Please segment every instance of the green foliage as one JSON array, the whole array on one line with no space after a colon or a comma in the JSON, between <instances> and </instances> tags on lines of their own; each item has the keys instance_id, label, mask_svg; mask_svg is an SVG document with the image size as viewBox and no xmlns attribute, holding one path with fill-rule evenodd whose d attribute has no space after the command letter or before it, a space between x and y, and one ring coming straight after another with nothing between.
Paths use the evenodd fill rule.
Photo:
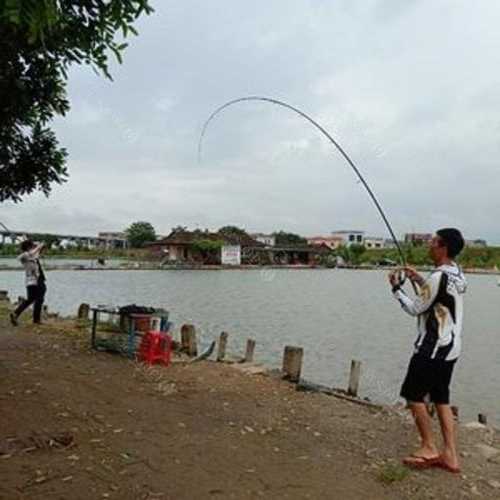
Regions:
<instances>
[{"instance_id":1,"label":"green foliage","mask_svg":"<svg viewBox=\"0 0 500 500\"><path fill-rule=\"evenodd\" d=\"M78 329L87 329L91 327L92 326L92 322L90 319L86 318L79 318L75 319L75 328Z\"/></svg>"},{"instance_id":2,"label":"green foliage","mask_svg":"<svg viewBox=\"0 0 500 500\"><path fill-rule=\"evenodd\" d=\"M127 239L129 243L132 248L139 248L143 247L145 243L152 242L156 240L156 234L153 226L149 222L139 221L131 224L126 230Z\"/></svg>"},{"instance_id":3,"label":"green foliage","mask_svg":"<svg viewBox=\"0 0 500 500\"><path fill-rule=\"evenodd\" d=\"M8 316L10 312L10 307L9 309L10 303L9 301L0 301L0 319L7 319Z\"/></svg>"},{"instance_id":4,"label":"green foliage","mask_svg":"<svg viewBox=\"0 0 500 500\"><path fill-rule=\"evenodd\" d=\"M0 202L7 200L19 202L24 195L39 190L48 196L54 183L63 183L67 178L66 160L67 154L64 148L60 147L53 131L46 126L56 115L65 115L69 109L66 91L67 71L71 64L89 64L94 70L111 78L108 67L108 54L112 52L120 63L126 44L122 40L130 33L137 34L132 25L142 13L148 14L153 11L146 0L12 0L0 0Z\"/></svg>"},{"instance_id":5,"label":"green foliage","mask_svg":"<svg viewBox=\"0 0 500 500\"><path fill-rule=\"evenodd\" d=\"M355 265L359 265L362 261L363 260L362 258L366 251L366 249L363 245L353 244L349 246L349 254L350 258L349 262Z\"/></svg>"},{"instance_id":6,"label":"green foliage","mask_svg":"<svg viewBox=\"0 0 500 500\"><path fill-rule=\"evenodd\" d=\"M290 233L281 230L272 234L275 236L275 242L276 246L306 246L308 240L294 233Z\"/></svg>"},{"instance_id":7,"label":"green foliage","mask_svg":"<svg viewBox=\"0 0 500 500\"><path fill-rule=\"evenodd\" d=\"M393 484L391 483L402 481L408 477L409 473L409 469L399 464L387 464L382 467L379 472L378 477L379 481L385 484Z\"/></svg>"},{"instance_id":8,"label":"green foliage","mask_svg":"<svg viewBox=\"0 0 500 500\"><path fill-rule=\"evenodd\" d=\"M0 243L0 256L15 256L18 252L19 254L19 246L15 244L5 244L1 245Z\"/></svg>"},{"instance_id":9,"label":"green foliage","mask_svg":"<svg viewBox=\"0 0 500 500\"><path fill-rule=\"evenodd\" d=\"M500 267L500 247L486 247L482 248L466 247L456 260L463 268L489 268ZM432 266L433 264L428 252L428 248L424 246L418 246L404 245L403 251L407 260L408 264L415 266ZM371 264L377 264L386 259L388 259L399 263L399 255L396 249L373 249L365 252L362 257L363 262Z\"/></svg>"},{"instance_id":10,"label":"green foliage","mask_svg":"<svg viewBox=\"0 0 500 500\"><path fill-rule=\"evenodd\" d=\"M400 262L400 257L397 249L393 248L394 249L374 249L366 250L362 257L362 261L365 263L374 265L383 263L385 261L392 261L399 264ZM430 258L426 247L417 247L409 245L403 245L402 249L408 264L411 265L432 265L432 262Z\"/></svg>"},{"instance_id":11,"label":"green foliage","mask_svg":"<svg viewBox=\"0 0 500 500\"><path fill-rule=\"evenodd\" d=\"M218 233L226 237L246 237L247 235L246 231L243 229L236 226L227 225L229 226L224 226L219 229Z\"/></svg>"},{"instance_id":12,"label":"green foliage","mask_svg":"<svg viewBox=\"0 0 500 500\"><path fill-rule=\"evenodd\" d=\"M196 252L198 252L202 262L206 264L220 264L221 248L224 244L224 240L217 240L201 239L192 243L192 249Z\"/></svg>"},{"instance_id":13,"label":"green foliage","mask_svg":"<svg viewBox=\"0 0 500 500\"><path fill-rule=\"evenodd\" d=\"M478 248L466 247L457 259L460 264L464 267L476 267L480 268L485 267L489 268L500 267L500 247L492 247Z\"/></svg>"},{"instance_id":14,"label":"green foliage","mask_svg":"<svg viewBox=\"0 0 500 500\"><path fill-rule=\"evenodd\" d=\"M340 256L346 264L354 265L358 265L366 262L367 249L363 245L353 244L351 245L344 245L340 246L337 250L333 251L333 255Z\"/></svg>"},{"instance_id":15,"label":"green foliage","mask_svg":"<svg viewBox=\"0 0 500 500\"><path fill-rule=\"evenodd\" d=\"M192 244L192 249L202 252L212 252L220 250L224 243L222 240L213 240L204 239L196 241Z\"/></svg>"}]
</instances>

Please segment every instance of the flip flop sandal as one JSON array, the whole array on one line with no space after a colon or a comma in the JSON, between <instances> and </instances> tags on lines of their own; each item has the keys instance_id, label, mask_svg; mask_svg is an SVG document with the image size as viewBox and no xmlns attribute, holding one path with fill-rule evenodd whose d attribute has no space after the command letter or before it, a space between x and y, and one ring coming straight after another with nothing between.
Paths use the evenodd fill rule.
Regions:
<instances>
[{"instance_id":1,"label":"flip flop sandal","mask_svg":"<svg viewBox=\"0 0 500 500\"><path fill-rule=\"evenodd\" d=\"M428 458L420 456L411 455L410 457L403 459L402 463L406 466L411 468L418 469L425 469L430 468L436 466L441 461L439 456Z\"/></svg>"},{"instance_id":2,"label":"flip flop sandal","mask_svg":"<svg viewBox=\"0 0 500 500\"><path fill-rule=\"evenodd\" d=\"M448 472L455 474L461 473L461 469L458 467L453 467L440 460L439 460L433 464L434 466L442 469Z\"/></svg>"}]
</instances>

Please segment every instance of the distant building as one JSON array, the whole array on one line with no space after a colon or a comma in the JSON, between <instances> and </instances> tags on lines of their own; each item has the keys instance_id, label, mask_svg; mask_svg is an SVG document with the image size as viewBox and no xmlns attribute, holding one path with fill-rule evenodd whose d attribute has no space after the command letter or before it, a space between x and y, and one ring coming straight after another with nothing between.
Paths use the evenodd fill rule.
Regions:
<instances>
[{"instance_id":1,"label":"distant building","mask_svg":"<svg viewBox=\"0 0 500 500\"><path fill-rule=\"evenodd\" d=\"M384 248L387 249L392 249L396 248L396 246L395 242L392 238L384 239ZM401 243L400 241L397 243Z\"/></svg>"},{"instance_id":2,"label":"distant building","mask_svg":"<svg viewBox=\"0 0 500 500\"><path fill-rule=\"evenodd\" d=\"M308 245L317 246L325 246L332 250L339 248L340 246L344 244L344 239L339 236L314 236L307 239Z\"/></svg>"},{"instance_id":3,"label":"distant building","mask_svg":"<svg viewBox=\"0 0 500 500\"><path fill-rule=\"evenodd\" d=\"M385 248L385 239L382 237L372 237L368 236L364 238L364 246L368 249L380 249Z\"/></svg>"},{"instance_id":4,"label":"distant building","mask_svg":"<svg viewBox=\"0 0 500 500\"><path fill-rule=\"evenodd\" d=\"M416 246L420 246L429 244L433 237L433 233L409 233L405 234L404 242L408 244L411 244Z\"/></svg>"},{"instance_id":5,"label":"distant building","mask_svg":"<svg viewBox=\"0 0 500 500\"><path fill-rule=\"evenodd\" d=\"M467 247L476 248L483 248L487 247L487 243L486 240L482 239L475 239L473 240L467 240L466 239L465 244Z\"/></svg>"},{"instance_id":6,"label":"distant building","mask_svg":"<svg viewBox=\"0 0 500 500\"><path fill-rule=\"evenodd\" d=\"M337 231L331 232L331 236L338 237L342 239L342 245L349 246L355 244L359 245L363 245L364 241L364 231L350 230L341 230Z\"/></svg>"},{"instance_id":7,"label":"distant building","mask_svg":"<svg viewBox=\"0 0 500 500\"><path fill-rule=\"evenodd\" d=\"M210 264L216 264L237 265L241 264L270 265L314 265L323 252L329 249L309 246L270 246L258 241L247 234L237 235L227 235L199 230L189 231L183 227L172 231L170 235L158 241L146 244L146 246L154 256L161 258L164 263L181 263L205 265Z\"/></svg>"},{"instance_id":8,"label":"distant building","mask_svg":"<svg viewBox=\"0 0 500 500\"><path fill-rule=\"evenodd\" d=\"M107 249L116 248L128 248L128 242L127 237L125 232L98 232L98 238L102 246L103 246Z\"/></svg>"},{"instance_id":9,"label":"distant building","mask_svg":"<svg viewBox=\"0 0 500 500\"><path fill-rule=\"evenodd\" d=\"M275 235L270 235L262 233L254 233L249 235L257 241L264 244L264 245L273 247L276 243L276 240Z\"/></svg>"},{"instance_id":10,"label":"distant building","mask_svg":"<svg viewBox=\"0 0 500 500\"><path fill-rule=\"evenodd\" d=\"M59 247L63 249L73 248L77 248L78 246L78 241L64 238L62 238L59 242Z\"/></svg>"},{"instance_id":11,"label":"distant building","mask_svg":"<svg viewBox=\"0 0 500 500\"><path fill-rule=\"evenodd\" d=\"M241 245L223 245L221 248L221 265L237 266L241 265Z\"/></svg>"},{"instance_id":12,"label":"distant building","mask_svg":"<svg viewBox=\"0 0 500 500\"><path fill-rule=\"evenodd\" d=\"M247 234L230 236L204 230L187 231L189 230L182 228L174 230L166 237L160 240L146 244L146 246L155 256L163 258L165 261L194 263L205 264L220 264L223 253L226 260L233 259L235 262L242 257L236 257L236 254L241 255L242 250L249 248L263 248L266 246L252 238ZM213 245L211 248L210 241Z\"/></svg>"}]
</instances>

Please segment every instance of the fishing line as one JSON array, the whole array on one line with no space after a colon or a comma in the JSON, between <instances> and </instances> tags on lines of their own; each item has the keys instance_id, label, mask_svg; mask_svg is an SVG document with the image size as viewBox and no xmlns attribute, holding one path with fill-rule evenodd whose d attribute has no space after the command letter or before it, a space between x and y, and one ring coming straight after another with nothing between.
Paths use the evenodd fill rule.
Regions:
<instances>
[{"instance_id":1,"label":"fishing line","mask_svg":"<svg viewBox=\"0 0 500 500\"><path fill-rule=\"evenodd\" d=\"M401 264L404 268L406 264L405 256L386 215L373 191L368 184L358 168L338 142L316 121L298 108L279 100L272 98L257 96L248 96L231 100L214 110L206 121L203 126L198 145L198 161L201 162L202 146L203 140L209 125L214 118L224 109L241 102L254 101L266 102L284 107L298 114L309 122L321 132L335 147L355 173L359 180L361 182L375 206L389 232L398 252Z\"/></svg>"}]
</instances>

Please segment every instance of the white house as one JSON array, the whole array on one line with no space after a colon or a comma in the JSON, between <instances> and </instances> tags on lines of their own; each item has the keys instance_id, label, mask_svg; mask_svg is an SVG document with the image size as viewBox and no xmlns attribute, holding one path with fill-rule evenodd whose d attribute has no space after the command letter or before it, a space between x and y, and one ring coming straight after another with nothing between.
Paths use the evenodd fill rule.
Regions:
<instances>
[{"instance_id":1,"label":"white house","mask_svg":"<svg viewBox=\"0 0 500 500\"><path fill-rule=\"evenodd\" d=\"M381 249L385 247L385 239L382 237L374 237L368 236L364 238L364 246L368 249Z\"/></svg>"},{"instance_id":2,"label":"white house","mask_svg":"<svg viewBox=\"0 0 500 500\"><path fill-rule=\"evenodd\" d=\"M335 231L331 233L332 236L341 238L344 246L349 246L355 244L360 245L364 245L364 231L350 230L338 230L340 231Z\"/></svg>"},{"instance_id":3,"label":"white house","mask_svg":"<svg viewBox=\"0 0 500 500\"><path fill-rule=\"evenodd\" d=\"M267 246L275 246L276 242L275 236L273 235L269 235L262 233L254 233L249 235L257 241L266 245Z\"/></svg>"},{"instance_id":4,"label":"white house","mask_svg":"<svg viewBox=\"0 0 500 500\"><path fill-rule=\"evenodd\" d=\"M486 240L482 239L476 239L472 240L468 239L469 240L465 240L465 246L475 248L483 248L487 247L487 243Z\"/></svg>"},{"instance_id":5,"label":"white house","mask_svg":"<svg viewBox=\"0 0 500 500\"><path fill-rule=\"evenodd\" d=\"M107 231L109 232L99 232L98 235L99 240L101 240L101 244L107 249L114 248L128 248L128 242L127 237L125 232L113 232Z\"/></svg>"},{"instance_id":6,"label":"white house","mask_svg":"<svg viewBox=\"0 0 500 500\"><path fill-rule=\"evenodd\" d=\"M78 242L75 240L70 239L66 238L62 238L59 243L59 246L64 249L72 248L76 248L78 246Z\"/></svg>"}]
</instances>

